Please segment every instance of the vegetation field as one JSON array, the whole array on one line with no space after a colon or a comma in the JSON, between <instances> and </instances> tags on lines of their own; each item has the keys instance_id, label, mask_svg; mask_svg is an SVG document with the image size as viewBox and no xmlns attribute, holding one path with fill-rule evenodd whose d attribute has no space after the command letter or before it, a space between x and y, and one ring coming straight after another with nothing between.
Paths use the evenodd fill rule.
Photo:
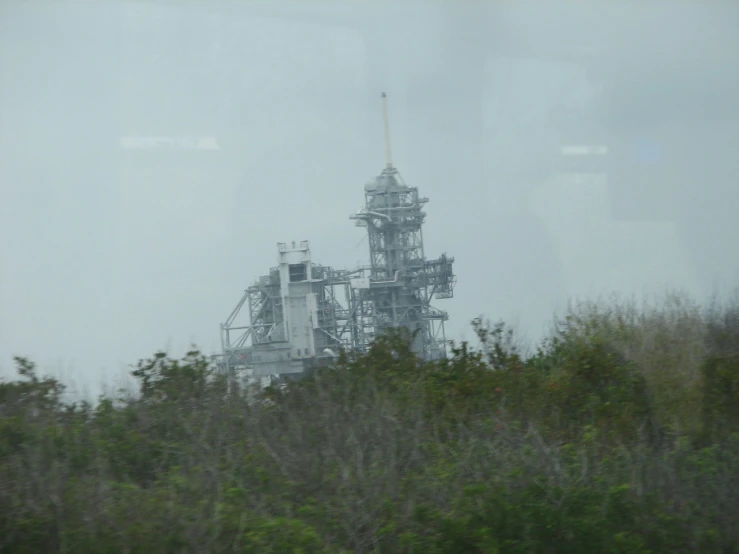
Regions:
<instances>
[{"instance_id":1,"label":"vegetation field","mask_svg":"<svg viewBox=\"0 0 739 554\"><path fill-rule=\"evenodd\" d=\"M334 366L259 393L214 372L207 357L194 350L178 360L162 352L139 362L133 370L139 391L104 394L95 403L67 400L62 382L40 375L31 360L17 358L17 379L0 383L0 552L17 554L280 553L703 553L739 553L739 303L701 307L676 294L653 306L633 306L611 301L572 308L543 342L527 349L506 325L474 321L479 343L455 345L448 360L422 364L409 350L402 334L379 340L368 354L357 358L341 357Z\"/></svg>"}]
</instances>

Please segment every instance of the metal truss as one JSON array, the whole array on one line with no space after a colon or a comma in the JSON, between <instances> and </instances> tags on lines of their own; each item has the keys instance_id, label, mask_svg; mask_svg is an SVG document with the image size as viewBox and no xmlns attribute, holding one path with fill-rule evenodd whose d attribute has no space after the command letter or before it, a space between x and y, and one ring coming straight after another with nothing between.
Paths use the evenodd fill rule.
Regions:
<instances>
[{"instance_id":1,"label":"metal truss","mask_svg":"<svg viewBox=\"0 0 739 554\"><path fill-rule=\"evenodd\" d=\"M404 327L417 335L413 345L418 354L425 358L436 358L446 349L443 323L448 317L446 313L432 307L430 303L433 298L451 298L456 281L452 268L454 259L445 255L433 260L425 260L422 227L426 215L422 207L429 200L420 196L416 187L408 187L389 161L386 170L365 188L365 207L350 217L368 231L370 263L370 286L366 293L373 309L365 324L367 336L374 338L385 329Z\"/></svg>"},{"instance_id":2,"label":"metal truss","mask_svg":"<svg viewBox=\"0 0 739 554\"><path fill-rule=\"evenodd\" d=\"M444 254L428 261L425 256L422 228L426 215L422 208L429 200L420 196L417 188L408 186L392 164L389 140L386 97L383 93L387 154L387 166L378 177L365 186L365 206L350 218L367 230L370 264L350 271L312 264L307 241L289 252L284 243L279 245L281 255L296 255L293 262L281 262L282 270L274 268L248 289L221 329L223 353L221 364L227 370L246 369L260 363L275 364L261 367L260 375L275 368L288 373L304 371L335 355L338 349L364 354L379 336L391 329L406 328L414 338L412 348L422 359L431 360L446 356L446 339L444 329L448 314L432 306L431 300L452 298L456 279L453 272L453 258ZM312 359L306 359L303 335L297 334L296 325L305 326ZM285 311L300 310L295 317L302 323L286 322ZM247 305L248 324L237 324L238 315ZM295 353L291 351L288 323L291 327ZM305 315L306 306L310 306L310 316ZM290 283L281 283L281 278L289 279ZM285 301L291 302L290 307L282 306ZM303 302L302 308L292 300Z\"/></svg>"}]
</instances>

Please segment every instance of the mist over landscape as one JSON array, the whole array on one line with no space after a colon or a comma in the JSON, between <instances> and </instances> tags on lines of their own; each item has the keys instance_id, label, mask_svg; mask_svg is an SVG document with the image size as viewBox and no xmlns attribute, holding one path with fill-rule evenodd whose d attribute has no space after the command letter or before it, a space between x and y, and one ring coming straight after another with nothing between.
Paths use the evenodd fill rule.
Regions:
<instances>
[{"instance_id":1,"label":"mist over landscape","mask_svg":"<svg viewBox=\"0 0 739 554\"><path fill-rule=\"evenodd\" d=\"M219 327L246 287L275 264L277 241L310 240L316 261L341 268L367 262L367 242L347 217L361 205L364 183L381 171L385 160L379 92L388 92L394 162L405 179L430 199L424 233L427 255L452 254L458 282L453 299L435 303L450 314L447 337L472 340L471 320L478 315L515 322L534 341L569 300L613 292L638 298L676 286L699 300L737 285L737 157L739 62L736 7L728 3L579 4L410 2L406 3L220 3L127 1L104 3L4 3L0 10L0 236L0 369L10 375L12 355L29 355L50 372L62 371L80 385L94 387L160 347L182 352L192 341L208 352L219 350ZM562 173L560 148L568 144L602 144L608 146L607 175L579 177ZM213 137L218 149L136 150L126 146L133 138L156 137Z\"/></svg>"},{"instance_id":2,"label":"mist over landscape","mask_svg":"<svg viewBox=\"0 0 739 554\"><path fill-rule=\"evenodd\" d=\"M257 0L247 2L194 0L22 1L0 2L0 553L509 554L723 554L739 552L739 220L739 4L726 2L585 2ZM245 307L246 326L228 315ZM435 333L445 316L447 310L446 341Z\"/></svg>"}]
</instances>

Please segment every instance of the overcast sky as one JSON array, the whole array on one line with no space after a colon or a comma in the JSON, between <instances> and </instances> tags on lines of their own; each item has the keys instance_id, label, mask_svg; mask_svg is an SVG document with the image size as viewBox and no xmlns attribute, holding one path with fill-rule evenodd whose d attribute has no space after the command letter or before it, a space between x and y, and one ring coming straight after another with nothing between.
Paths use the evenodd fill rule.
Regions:
<instances>
[{"instance_id":1,"label":"overcast sky","mask_svg":"<svg viewBox=\"0 0 739 554\"><path fill-rule=\"evenodd\" d=\"M450 314L446 335L457 340L473 337L468 322L478 315L515 321L533 338L568 299L612 292L637 296L677 286L699 297L739 283L739 154L739 16L731 3L635 2L392 2L392 9L380 2L140 2L3 2L0 8L0 376L12 374L11 356L28 355L47 370L94 389L138 359L166 347L179 356L192 341L208 352L219 349L219 328L246 287L275 264L277 241L310 240L315 261L341 268L367 262L363 231L347 218L363 204L363 185L382 170L384 161L380 92L389 93L393 159L406 181L430 199L424 233L426 256L453 255L458 283L454 298L435 303ZM214 138L219 149L141 152L122 148L121 139L150 136ZM608 176L567 173L560 147L575 144L608 145L607 160L591 160L594 169L608 168Z\"/></svg>"}]
</instances>

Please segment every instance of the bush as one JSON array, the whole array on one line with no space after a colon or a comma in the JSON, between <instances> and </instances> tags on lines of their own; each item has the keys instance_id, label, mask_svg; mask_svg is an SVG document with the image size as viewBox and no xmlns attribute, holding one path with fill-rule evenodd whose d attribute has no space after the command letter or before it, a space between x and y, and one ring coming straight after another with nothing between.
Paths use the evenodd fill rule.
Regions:
<instances>
[{"instance_id":1,"label":"bush","mask_svg":"<svg viewBox=\"0 0 739 554\"><path fill-rule=\"evenodd\" d=\"M715 438L724 438L739 431L739 356L735 355L722 357L714 356L705 361L703 365L703 410L704 432Z\"/></svg>"}]
</instances>

